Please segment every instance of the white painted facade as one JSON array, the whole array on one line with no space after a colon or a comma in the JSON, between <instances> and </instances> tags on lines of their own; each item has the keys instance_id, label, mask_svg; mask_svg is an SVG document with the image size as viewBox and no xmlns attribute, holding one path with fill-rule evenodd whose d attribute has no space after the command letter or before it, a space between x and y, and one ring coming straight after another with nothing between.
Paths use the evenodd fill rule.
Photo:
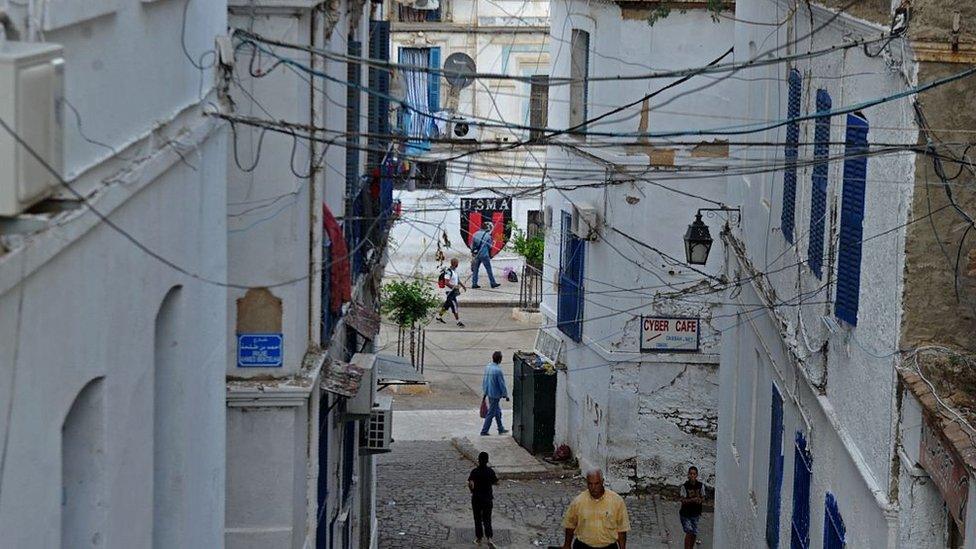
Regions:
<instances>
[{"instance_id":1,"label":"white painted facade","mask_svg":"<svg viewBox=\"0 0 976 549\"><path fill-rule=\"evenodd\" d=\"M389 275L435 277L440 263L434 256L439 249L449 257L458 257L465 266L470 255L460 232L461 198L493 198L512 195L512 221L523 230L527 229L529 211L541 211L541 196L537 189L542 180L546 151L544 146L528 146L501 153L479 153L449 163L446 169L446 190L397 190L395 195L402 205L402 217L391 233ZM525 77L550 74L549 27L549 2L545 0L518 1L510 0L447 0L441 3L441 21L403 22L397 20L398 2L387 0L387 5L393 14L390 60L396 62L402 48L440 48L441 65L452 53L463 52L475 61L478 72ZM441 108L446 112L457 113L469 120L483 145L455 145L453 155L474 148L523 141L529 137L531 88L528 82L505 79L478 79L464 89L453 92L446 80L441 78ZM499 278L505 267L521 268L523 260L509 249L503 249L493 260L494 275ZM444 246L443 235L447 236L451 246ZM436 157L440 147L435 146L431 158ZM477 126L479 121L488 125Z\"/></svg>"},{"instance_id":2,"label":"white painted facade","mask_svg":"<svg viewBox=\"0 0 976 549\"><path fill-rule=\"evenodd\" d=\"M736 250L726 256L729 276L747 281L726 298L732 303L724 311L732 322L723 333L715 523L715 547L760 547L776 538L780 547L790 543L803 491L797 488L798 468L803 466L795 451L797 436L805 439L812 463L809 497L809 547L825 547L826 500L835 497L849 547L946 547L948 528L944 502L928 475L917 466L920 413L910 396L900 397L896 372L902 330L906 229L916 176L916 155L902 152L868 157L863 230L858 321L856 327L834 317L843 161L829 162L823 280L809 268L809 236L811 212L811 167L802 165L812 157L814 121L800 122L794 246L787 242L781 229L783 170L729 177L728 202L742 207L742 221L729 237ZM896 38L889 51L877 58L866 57L860 47L807 59L741 71L738 88L745 105L740 124L787 119L787 71L795 67L802 75L801 114L814 113L817 89L830 92L834 110L900 91L914 84L918 66L904 41ZM763 0L739 0L735 17L760 25L736 25L736 62L774 51L777 56L810 51L877 35L886 28L814 5L800 7L791 16L792 3ZM919 135L910 98L865 108L870 143L915 143ZM782 396L782 478L777 482L769 450L779 441L770 422L774 388ZM760 163L783 162L783 146L771 147L734 147L732 155ZM843 155L847 116L834 116L830 127L831 156ZM744 142L786 142L785 127L740 137Z\"/></svg>"},{"instance_id":3,"label":"white painted facade","mask_svg":"<svg viewBox=\"0 0 976 549\"><path fill-rule=\"evenodd\" d=\"M87 200L85 204L65 188L30 213L0 220L0 461L0 536L5 547L221 547L224 510L224 390L226 243L226 131L214 120L202 115L205 103L213 100L214 69L197 70L188 60L213 49L215 37L226 32L226 6L221 2L190 2L181 47L182 2L127 2L100 0L79 5L48 2L48 12L40 12L41 2L5 3L23 40L60 44L64 53L64 101L60 110L65 180ZM6 132L2 146L11 146Z\"/></svg>"},{"instance_id":4,"label":"white painted facade","mask_svg":"<svg viewBox=\"0 0 976 549\"><path fill-rule=\"evenodd\" d=\"M568 444L583 465L602 466L615 489L627 491L655 486L676 486L685 478L687 467L697 464L706 483L714 482L722 293L708 292L722 272L722 248L718 236L724 217L706 219L716 240L706 265L694 270L686 266L683 237L698 208L714 207L725 199L725 175L698 171L726 164L727 146L717 142L707 155L697 138L686 144L591 135L585 138L562 135L549 147L547 165L557 185L547 188L544 199L547 221L542 310L546 332L562 340L565 369L558 374L555 445ZM573 29L589 33L588 76L594 78L704 65L723 54L732 46L733 28L728 21L716 23L701 8L677 13L651 26L646 22L647 8L627 8L613 2L558 1L551 3L552 77L571 77L571 44ZM672 81L663 79L589 81L586 120L595 118L616 107L635 102L633 106L587 126L591 132L635 133L705 126L735 110L731 83L725 82L685 95L698 86L688 83L657 95L645 109L640 99ZM576 342L557 327L563 235L561 216L585 205L596 210L599 237L584 243L582 338ZM641 315L701 318L700 348L694 353L641 352L640 339ZM549 123L553 128L570 128L570 86L553 86L550 93ZM709 34L709 41L688 41L687 36Z\"/></svg>"},{"instance_id":5,"label":"white painted facade","mask_svg":"<svg viewBox=\"0 0 976 549\"><path fill-rule=\"evenodd\" d=\"M369 349L370 342L358 336L339 315L333 315L324 331L323 310L329 309L328 273L334 260L327 235L323 231L323 203L340 222L351 213L346 191L346 141L331 145L267 131L237 123L236 152L232 146L226 159L228 174L228 214L227 233L229 269L238 285L264 287L281 305L264 302L250 311L240 307L253 289L232 287L227 293L227 503L226 546L237 548L292 547L375 547L375 469L372 456L359 452L359 438L363 422L345 417L345 399L324 391L320 359L346 361L356 352ZM234 42L237 54L228 92L235 106L231 115L292 122L319 128L314 137L324 140L346 132L349 113L346 61L261 43L267 51L259 55L239 37ZM371 3L360 1L323 2L300 0L236 1L229 4L229 25L271 39L344 54L350 41L362 42L363 56L367 50ZM239 367L236 334L269 331L283 334L284 354L280 368ZM375 306L375 277L352 271L352 299L370 308ZM283 64L271 71L277 60L270 52L286 57L327 76L314 76ZM367 132L367 91L356 89L360 103L359 132ZM365 151L356 164L361 174L366 169ZM362 86L367 86L366 67L360 64ZM350 255L361 247L350 243Z\"/></svg>"}]
</instances>

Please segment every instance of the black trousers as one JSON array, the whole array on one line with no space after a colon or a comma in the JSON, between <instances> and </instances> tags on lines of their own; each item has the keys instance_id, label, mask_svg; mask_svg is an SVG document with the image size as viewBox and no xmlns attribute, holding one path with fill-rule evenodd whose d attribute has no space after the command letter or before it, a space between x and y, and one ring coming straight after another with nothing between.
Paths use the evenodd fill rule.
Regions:
<instances>
[{"instance_id":1,"label":"black trousers","mask_svg":"<svg viewBox=\"0 0 976 549\"><path fill-rule=\"evenodd\" d=\"M596 547L588 545L578 540L574 540L572 545L572 549L617 549L619 545L615 542L606 546Z\"/></svg>"},{"instance_id":2,"label":"black trousers","mask_svg":"<svg viewBox=\"0 0 976 549\"><path fill-rule=\"evenodd\" d=\"M442 305L442 310L445 311L449 310L456 315L458 312L458 304L457 299L460 292L459 290L455 288L448 292L445 302Z\"/></svg>"},{"instance_id":3,"label":"black trousers","mask_svg":"<svg viewBox=\"0 0 976 549\"><path fill-rule=\"evenodd\" d=\"M493 538L492 523L491 525L492 505L492 500L481 500L473 498L471 502L475 525L475 532L476 538L480 539L484 537Z\"/></svg>"}]
</instances>

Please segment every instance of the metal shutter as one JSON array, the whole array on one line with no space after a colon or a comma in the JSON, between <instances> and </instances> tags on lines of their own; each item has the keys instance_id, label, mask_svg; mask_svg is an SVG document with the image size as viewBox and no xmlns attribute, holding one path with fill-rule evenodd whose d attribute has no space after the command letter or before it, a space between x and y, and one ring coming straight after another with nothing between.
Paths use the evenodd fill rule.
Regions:
<instances>
[{"instance_id":1,"label":"metal shutter","mask_svg":"<svg viewBox=\"0 0 976 549\"><path fill-rule=\"evenodd\" d=\"M845 146L840 236L837 270L837 286L834 315L852 325L856 325L859 302L860 273L864 215L869 124L860 112L847 115Z\"/></svg>"},{"instance_id":2,"label":"metal shutter","mask_svg":"<svg viewBox=\"0 0 976 549\"><path fill-rule=\"evenodd\" d=\"M781 215L781 228L786 242L794 243L795 202L796 196L796 163L798 152L799 123L796 119L800 116L802 75L796 68L790 70L788 81L788 117L790 121L787 125L786 136L783 201Z\"/></svg>"},{"instance_id":3,"label":"metal shutter","mask_svg":"<svg viewBox=\"0 0 976 549\"><path fill-rule=\"evenodd\" d=\"M807 443L802 433L798 431L795 439L793 493L793 504L791 530L791 549L807 549L810 544L809 530L810 524L810 489L812 473L812 457L807 447Z\"/></svg>"},{"instance_id":4,"label":"metal shutter","mask_svg":"<svg viewBox=\"0 0 976 549\"><path fill-rule=\"evenodd\" d=\"M808 265L818 279L822 279L827 186L828 182L828 165L830 130L830 116L819 116L815 121L814 144L814 164L812 178L812 187L810 229L808 251ZM819 114L829 111L832 106L831 97L826 90L821 89L817 91L816 104L816 109Z\"/></svg>"}]
</instances>

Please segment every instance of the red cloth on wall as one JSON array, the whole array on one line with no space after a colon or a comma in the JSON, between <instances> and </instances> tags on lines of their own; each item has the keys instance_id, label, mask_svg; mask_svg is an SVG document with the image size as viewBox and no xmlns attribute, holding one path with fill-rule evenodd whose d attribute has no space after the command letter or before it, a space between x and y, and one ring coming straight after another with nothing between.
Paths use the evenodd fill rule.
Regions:
<instances>
[{"instance_id":1,"label":"red cloth on wall","mask_svg":"<svg viewBox=\"0 0 976 549\"><path fill-rule=\"evenodd\" d=\"M342 228L329 209L327 205L323 203L323 227L331 242L331 250L330 257L325 259L330 265L330 307L333 312L341 311L342 304L351 300L351 269L348 248L344 238Z\"/></svg>"}]
</instances>

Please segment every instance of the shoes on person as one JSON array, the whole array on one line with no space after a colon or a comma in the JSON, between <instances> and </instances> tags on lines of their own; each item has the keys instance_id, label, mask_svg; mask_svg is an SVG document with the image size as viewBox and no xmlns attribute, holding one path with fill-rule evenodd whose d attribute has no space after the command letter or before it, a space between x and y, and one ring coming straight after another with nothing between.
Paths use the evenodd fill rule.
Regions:
<instances>
[{"instance_id":1,"label":"shoes on person","mask_svg":"<svg viewBox=\"0 0 976 549\"><path fill-rule=\"evenodd\" d=\"M491 287L492 289L500 287L502 285L499 283L494 283L496 284L492 284Z\"/></svg>"},{"instance_id":2,"label":"shoes on person","mask_svg":"<svg viewBox=\"0 0 976 549\"><path fill-rule=\"evenodd\" d=\"M477 538L475 542L475 544L479 546L482 545L482 540L481 538Z\"/></svg>"},{"instance_id":3,"label":"shoes on person","mask_svg":"<svg viewBox=\"0 0 976 549\"><path fill-rule=\"evenodd\" d=\"M487 540L487 544L489 548L493 549L497 548L496 547L489 537L489 539Z\"/></svg>"},{"instance_id":4,"label":"shoes on person","mask_svg":"<svg viewBox=\"0 0 976 549\"><path fill-rule=\"evenodd\" d=\"M481 431L480 436L489 436L489 433L487 432L482 432Z\"/></svg>"},{"instance_id":5,"label":"shoes on person","mask_svg":"<svg viewBox=\"0 0 976 549\"><path fill-rule=\"evenodd\" d=\"M476 284L471 286L472 289L480 289L481 287L480 285L476 285Z\"/></svg>"},{"instance_id":6,"label":"shoes on person","mask_svg":"<svg viewBox=\"0 0 976 549\"><path fill-rule=\"evenodd\" d=\"M504 429L501 429L497 432L500 434L504 434L509 433L509 430Z\"/></svg>"},{"instance_id":7,"label":"shoes on person","mask_svg":"<svg viewBox=\"0 0 976 549\"><path fill-rule=\"evenodd\" d=\"M439 322L443 324L446 324L446 322L443 318L439 316L434 318Z\"/></svg>"},{"instance_id":8,"label":"shoes on person","mask_svg":"<svg viewBox=\"0 0 976 549\"><path fill-rule=\"evenodd\" d=\"M464 328L465 326L464 322L458 321L457 324L458 327Z\"/></svg>"}]
</instances>

